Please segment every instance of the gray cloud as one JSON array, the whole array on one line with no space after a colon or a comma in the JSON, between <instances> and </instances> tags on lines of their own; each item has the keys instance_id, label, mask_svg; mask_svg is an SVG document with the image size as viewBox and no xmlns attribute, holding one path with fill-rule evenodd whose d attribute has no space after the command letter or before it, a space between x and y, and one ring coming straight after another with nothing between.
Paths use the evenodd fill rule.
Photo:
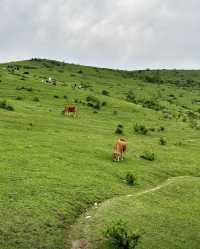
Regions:
<instances>
[{"instance_id":1,"label":"gray cloud","mask_svg":"<svg viewBox=\"0 0 200 249\"><path fill-rule=\"evenodd\" d=\"M200 55L199 43L200 45L200 34L199 30L200 18L199 12L200 8L200 0L148 0L75 0L17 0L0 0L0 61L3 62L13 60L24 59L35 57L58 59L76 63L108 67L134 69L137 68L198 68L200 65L199 59Z\"/></svg>"}]
</instances>

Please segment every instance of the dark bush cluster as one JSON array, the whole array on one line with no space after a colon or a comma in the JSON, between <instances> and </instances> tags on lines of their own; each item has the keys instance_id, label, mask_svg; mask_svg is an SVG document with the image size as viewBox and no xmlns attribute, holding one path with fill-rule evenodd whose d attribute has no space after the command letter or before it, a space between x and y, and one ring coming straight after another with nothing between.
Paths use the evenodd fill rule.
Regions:
<instances>
[{"instance_id":1,"label":"dark bush cluster","mask_svg":"<svg viewBox=\"0 0 200 249\"><path fill-rule=\"evenodd\" d=\"M35 102L39 102L40 101L38 97L37 96L33 98L34 103Z\"/></svg>"},{"instance_id":2,"label":"dark bush cluster","mask_svg":"<svg viewBox=\"0 0 200 249\"><path fill-rule=\"evenodd\" d=\"M90 95L90 97L89 95L86 99L88 107L89 106L95 109L100 109L101 108L101 104L100 100L96 97Z\"/></svg>"},{"instance_id":3,"label":"dark bush cluster","mask_svg":"<svg viewBox=\"0 0 200 249\"><path fill-rule=\"evenodd\" d=\"M127 224L121 220L117 222L108 227L106 231L105 232L105 236L109 241L113 247L113 248L118 249L134 249L137 245L139 241L140 237L141 236L136 234L128 232Z\"/></svg>"},{"instance_id":4,"label":"dark bush cluster","mask_svg":"<svg viewBox=\"0 0 200 249\"><path fill-rule=\"evenodd\" d=\"M132 90L130 90L127 95L126 97L126 101L133 103L136 103L136 97Z\"/></svg>"},{"instance_id":5,"label":"dark bush cluster","mask_svg":"<svg viewBox=\"0 0 200 249\"><path fill-rule=\"evenodd\" d=\"M87 104L88 106L98 110L100 110L102 106L106 106L107 103L105 101L103 102L100 101L97 97L90 95L86 98Z\"/></svg>"},{"instance_id":6,"label":"dark bush cluster","mask_svg":"<svg viewBox=\"0 0 200 249\"><path fill-rule=\"evenodd\" d=\"M136 124L135 123L134 128L135 133L143 135L147 135L148 131L148 127L147 129L144 125L140 125Z\"/></svg>"},{"instance_id":7,"label":"dark bush cluster","mask_svg":"<svg viewBox=\"0 0 200 249\"><path fill-rule=\"evenodd\" d=\"M161 126L157 128L152 127L148 128L144 125L139 124L135 124L134 127L135 134L136 133L142 135L146 135L150 132L163 132L165 131L165 127Z\"/></svg>"},{"instance_id":8,"label":"dark bush cluster","mask_svg":"<svg viewBox=\"0 0 200 249\"><path fill-rule=\"evenodd\" d=\"M158 103L156 101L150 100L145 100L142 104L143 107L146 108L147 108L157 111L164 109L164 107L163 107Z\"/></svg>"},{"instance_id":9,"label":"dark bush cluster","mask_svg":"<svg viewBox=\"0 0 200 249\"><path fill-rule=\"evenodd\" d=\"M167 143L166 139L162 137L161 137L159 141L160 145L166 145Z\"/></svg>"},{"instance_id":10,"label":"dark bush cluster","mask_svg":"<svg viewBox=\"0 0 200 249\"><path fill-rule=\"evenodd\" d=\"M156 130L159 132L164 132L165 131L165 127L161 126Z\"/></svg>"},{"instance_id":11,"label":"dark bush cluster","mask_svg":"<svg viewBox=\"0 0 200 249\"><path fill-rule=\"evenodd\" d=\"M158 84L163 83L163 82L159 74L160 73L155 73L153 74L145 75L144 78L146 82L153 83L157 83Z\"/></svg>"},{"instance_id":12,"label":"dark bush cluster","mask_svg":"<svg viewBox=\"0 0 200 249\"><path fill-rule=\"evenodd\" d=\"M19 87L20 86L16 87L16 90L25 90L30 92L34 90L33 89L32 87L23 87L25 86Z\"/></svg>"},{"instance_id":13,"label":"dark bush cluster","mask_svg":"<svg viewBox=\"0 0 200 249\"><path fill-rule=\"evenodd\" d=\"M102 106L106 106L107 104L106 100L105 102L104 100L101 104Z\"/></svg>"},{"instance_id":14,"label":"dark bush cluster","mask_svg":"<svg viewBox=\"0 0 200 249\"><path fill-rule=\"evenodd\" d=\"M102 90L102 95L109 96L110 95L108 91L106 90Z\"/></svg>"},{"instance_id":15,"label":"dark bush cluster","mask_svg":"<svg viewBox=\"0 0 200 249\"><path fill-rule=\"evenodd\" d=\"M79 74L83 74L83 71L82 70L78 70L77 73Z\"/></svg>"},{"instance_id":16,"label":"dark bush cluster","mask_svg":"<svg viewBox=\"0 0 200 249\"><path fill-rule=\"evenodd\" d=\"M11 64L7 66L7 70L11 73L15 73L14 72L19 70L21 66L16 64Z\"/></svg>"},{"instance_id":17,"label":"dark bush cluster","mask_svg":"<svg viewBox=\"0 0 200 249\"><path fill-rule=\"evenodd\" d=\"M136 177L131 173L127 173L126 176L126 180L127 184L132 186L136 184Z\"/></svg>"},{"instance_id":18,"label":"dark bush cluster","mask_svg":"<svg viewBox=\"0 0 200 249\"><path fill-rule=\"evenodd\" d=\"M1 102L0 100L0 108L3 109L10 111L14 111L14 107L12 105L8 104L6 100L2 100Z\"/></svg>"},{"instance_id":19,"label":"dark bush cluster","mask_svg":"<svg viewBox=\"0 0 200 249\"><path fill-rule=\"evenodd\" d=\"M123 125L119 124L116 129L115 132L117 134L123 134Z\"/></svg>"},{"instance_id":20,"label":"dark bush cluster","mask_svg":"<svg viewBox=\"0 0 200 249\"><path fill-rule=\"evenodd\" d=\"M40 62L43 60L40 58L31 58L31 61L35 61Z\"/></svg>"},{"instance_id":21,"label":"dark bush cluster","mask_svg":"<svg viewBox=\"0 0 200 249\"><path fill-rule=\"evenodd\" d=\"M17 95L16 100L23 100L23 97L19 96L18 97Z\"/></svg>"},{"instance_id":22,"label":"dark bush cluster","mask_svg":"<svg viewBox=\"0 0 200 249\"><path fill-rule=\"evenodd\" d=\"M187 111L187 113L186 113L189 119L198 119L199 116L198 113L196 113L192 111Z\"/></svg>"},{"instance_id":23,"label":"dark bush cluster","mask_svg":"<svg viewBox=\"0 0 200 249\"><path fill-rule=\"evenodd\" d=\"M195 120L190 120L190 127L197 130L200 130L200 124Z\"/></svg>"}]
</instances>

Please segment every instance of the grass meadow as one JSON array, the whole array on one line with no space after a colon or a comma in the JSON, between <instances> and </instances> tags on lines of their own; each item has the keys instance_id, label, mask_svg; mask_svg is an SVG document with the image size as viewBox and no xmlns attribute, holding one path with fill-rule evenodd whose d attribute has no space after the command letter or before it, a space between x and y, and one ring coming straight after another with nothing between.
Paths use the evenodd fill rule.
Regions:
<instances>
[{"instance_id":1,"label":"grass meadow","mask_svg":"<svg viewBox=\"0 0 200 249\"><path fill-rule=\"evenodd\" d=\"M137 249L198 249L200 242L200 152L200 71L164 70L124 71L90 67L39 59L27 61L0 64L0 235L0 249L70 249L72 241L82 239L89 240L89 249L116 249L103 236L106 227L118 220L126 221L130 230L141 235ZM112 162L113 145L120 136L128 139L128 148L124 161L117 163ZM75 105L79 110L76 118L63 116L62 111L66 105ZM125 179L128 172L136 178L135 186L129 186ZM154 153L154 160L145 160L142 156L146 153ZM136 125L145 127L147 133L135 132ZM115 133L118 125L123 126L121 135ZM162 145L162 138L167 142ZM93 207L97 202L97 208Z\"/></svg>"}]
</instances>

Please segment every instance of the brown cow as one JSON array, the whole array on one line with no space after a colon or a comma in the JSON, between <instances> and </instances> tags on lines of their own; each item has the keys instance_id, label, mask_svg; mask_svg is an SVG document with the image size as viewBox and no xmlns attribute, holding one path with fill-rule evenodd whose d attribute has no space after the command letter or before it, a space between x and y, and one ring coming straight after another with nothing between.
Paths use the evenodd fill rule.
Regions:
<instances>
[{"instance_id":1,"label":"brown cow","mask_svg":"<svg viewBox=\"0 0 200 249\"><path fill-rule=\"evenodd\" d=\"M113 161L118 161L123 160L123 154L126 150L127 146L127 141L124 139L120 138L117 142L114 147L114 151L112 157Z\"/></svg>"},{"instance_id":2,"label":"brown cow","mask_svg":"<svg viewBox=\"0 0 200 249\"><path fill-rule=\"evenodd\" d=\"M72 113L73 117L75 117L77 113L77 110L75 106L65 106L65 108L63 112L64 116L66 114L69 116L71 116Z\"/></svg>"}]
</instances>

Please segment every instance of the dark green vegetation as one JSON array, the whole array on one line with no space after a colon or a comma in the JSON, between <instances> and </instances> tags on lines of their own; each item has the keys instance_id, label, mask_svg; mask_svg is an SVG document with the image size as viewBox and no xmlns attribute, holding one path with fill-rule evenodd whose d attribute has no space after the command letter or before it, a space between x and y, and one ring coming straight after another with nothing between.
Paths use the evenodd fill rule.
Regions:
<instances>
[{"instance_id":1,"label":"dark green vegetation","mask_svg":"<svg viewBox=\"0 0 200 249\"><path fill-rule=\"evenodd\" d=\"M122 249L134 249L137 245L140 237L139 235L131 234L128 232L128 228L126 224L120 220L120 221L117 222L108 227L105 233L105 238L107 238L107 243L109 247L112 247Z\"/></svg>"},{"instance_id":2,"label":"dark green vegetation","mask_svg":"<svg viewBox=\"0 0 200 249\"><path fill-rule=\"evenodd\" d=\"M91 241L90 249L103 249L109 247L102 237L107 228L115 221L120 220L127 222L130 233L142 235L136 248L149 248L165 249L184 248L197 249L200 242L200 186L199 179L200 165L199 142L200 128L200 71L187 71L169 70L154 71L150 70L130 72L95 68L38 59L33 60L0 65L0 190L0 249L59 249L70 248L71 240L84 239ZM128 151L124 161L114 165L111 158L113 146L120 135L128 140ZM63 117L62 112L66 104L78 106L78 118ZM149 192L141 192L155 187L166 181L169 177L190 176L185 178L173 178L168 184ZM129 186L124 178L128 173L137 178L137 185ZM141 157L145 152L153 154L155 160L145 160ZM85 219L85 210L91 207L91 218ZM115 133L117 127L123 130L123 135ZM92 208L96 202L104 202L97 208Z\"/></svg>"}]
</instances>

